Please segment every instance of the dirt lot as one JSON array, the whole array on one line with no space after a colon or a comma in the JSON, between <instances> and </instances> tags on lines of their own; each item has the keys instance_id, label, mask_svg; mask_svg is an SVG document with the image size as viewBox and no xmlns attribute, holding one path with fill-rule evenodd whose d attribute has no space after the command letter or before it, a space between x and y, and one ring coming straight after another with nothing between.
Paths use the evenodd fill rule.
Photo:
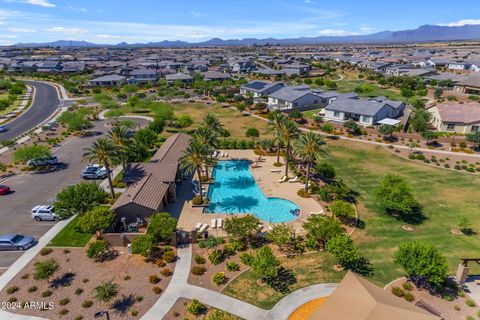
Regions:
<instances>
[{"instance_id":1,"label":"dirt lot","mask_svg":"<svg viewBox=\"0 0 480 320\"><path fill-rule=\"evenodd\" d=\"M145 262L143 257L128 255L125 248L117 248L118 256L110 261L99 263L87 258L84 249L72 249L67 253L61 248L55 248L52 253L45 256L38 255L18 274L0 294L0 301L11 301L15 299L19 303L27 301L53 303L53 308L48 310L31 309L9 310L16 313L43 317L51 319L92 319L94 312L108 308L94 299L92 290L102 282L110 280L119 285L119 294L113 300L109 319L139 319L156 301L161 295L151 292L154 286L160 287L163 292L168 285L171 277L165 277L159 272L166 267L173 271L174 263L168 264L163 268L160 268L154 264ZM48 282L46 281L33 280L35 262L51 258L55 259L61 267ZM150 275L157 275L160 279L159 283L155 284L150 283L149 279ZM8 288L17 286L19 290L11 294L7 294ZM88 300L93 301L92 305L87 308L81 304ZM137 316L131 316L132 308L139 312ZM47 297L41 295L51 289L51 295ZM65 315L59 314L63 309L67 310ZM69 301L65 304L67 297Z\"/></svg>"}]
</instances>

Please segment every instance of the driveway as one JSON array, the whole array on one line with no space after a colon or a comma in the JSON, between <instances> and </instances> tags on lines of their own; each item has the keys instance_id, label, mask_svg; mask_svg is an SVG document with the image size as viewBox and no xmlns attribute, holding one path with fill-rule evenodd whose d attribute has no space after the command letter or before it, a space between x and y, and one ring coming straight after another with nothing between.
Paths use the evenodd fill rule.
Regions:
<instances>
[{"instance_id":1,"label":"driveway","mask_svg":"<svg viewBox=\"0 0 480 320\"><path fill-rule=\"evenodd\" d=\"M44 83L32 81L24 81L29 85L35 88L35 96L31 106L28 110L17 118L5 125L8 131L0 133L0 141L10 140L29 131L30 130L43 122L51 115L52 115L59 106L60 102L56 88L51 85Z\"/></svg>"},{"instance_id":2,"label":"driveway","mask_svg":"<svg viewBox=\"0 0 480 320\"><path fill-rule=\"evenodd\" d=\"M20 233L29 235L39 238L49 230L54 223L52 222L37 222L32 219L30 215L30 209L36 205L52 202L56 194L67 185L72 184L76 184L82 180L79 175L81 170L85 165L82 161L83 149L88 147L100 136L107 132L109 128L105 126L106 121L97 121L92 131L97 131L99 135L85 138L75 137L65 141L66 142L53 153L58 156L60 162L64 163L64 168L55 172L44 174L23 173L13 177L3 183L9 185L14 192L11 195L1 196L0 217L0 234L9 233ZM0 256L0 273L11 265L21 254L21 252L3 252ZM131 119L142 126L148 122L142 119Z\"/></svg>"}]
</instances>

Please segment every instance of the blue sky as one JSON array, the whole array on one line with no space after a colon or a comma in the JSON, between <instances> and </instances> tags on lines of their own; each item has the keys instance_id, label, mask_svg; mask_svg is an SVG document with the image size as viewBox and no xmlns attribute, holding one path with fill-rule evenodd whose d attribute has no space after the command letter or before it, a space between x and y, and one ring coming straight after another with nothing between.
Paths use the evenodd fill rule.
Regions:
<instances>
[{"instance_id":1,"label":"blue sky","mask_svg":"<svg viewBox=\"0 0 480 320\"><path fill-rule=\"evenodd\" d=\"M270 37L283 38L305 36L325 36L364 34L387 30L397 30L412 29L424 24L461 25L466 24L480 24L480 0L459 0L453 1L435 0L401 0L397 1L347 0L167 0L0 0L0 46L20 42L48 42L58 40L83 40L99 43L116 43L124 41L130 43L169 40L183 40L191 42L197 42L216 37L225 39L254 37L259 38L266 38Z\"/></svg>"}]
</instances>

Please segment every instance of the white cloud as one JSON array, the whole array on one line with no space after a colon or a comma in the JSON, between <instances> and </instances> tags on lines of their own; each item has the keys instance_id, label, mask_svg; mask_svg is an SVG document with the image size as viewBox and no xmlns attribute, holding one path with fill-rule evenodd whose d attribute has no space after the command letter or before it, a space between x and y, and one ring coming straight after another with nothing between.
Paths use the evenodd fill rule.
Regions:
<instances>
[{"instance_id":1,"label":"white cloud","mask_svg":"<svg viewBox=\"0 0 480 320\"><path fill-rule=\"evenodd\" d=\"M27 4L44 7L56 7L56 5L50 2L48 1L50 0L6 0L6 2L24 3Z\"/></svg>"},{"instance_id":2,"label":"white cloud","mask_svg":"<svg viewBox=\"0 0 480 320\"><path fill-rule=\"evenodd\" d=\"M437 25L441 26L456 27L468 25L480 25L480 19L464 19L456 22L446 23L440 23Z\"/></svg>"},{"instance_id":3,"label":"white cloud","mask_svg":"<svg viewBox=\"0 0 480 320\"><path fill-rule=\"evenodd\" d=\"M360 31L363 33L370 33L375 31L376 29L372 27L364 27L366 26L362 27L361 26Z\"/></svg>"},{"instance_id":4,"label":"white cloud","mask_svg":"<svg viewBox=\"0 0 480 320\"><path fill-rule=\"evenodd\" d=\"M203 16L205 15L199 12L193 11L189 12L189 14L194 18L198 18Z\"/></svg>"},{"instance_id":5,"label":"white cloud","mask_svg":"<svg viewBox=\"0 0 480 320\"><path fill-rule=\"evenodd\" d=\"M69 10L76 11L84 12L87 12L87 9L84 7L76 7L70 5L66 8Z\"/></svg>"},{"instance_id":6,"label":"white cloud","mask_svg":"<svg viewBox=\"0 0 480 320\"><path fill-rule=\"evenodd\" d=\"M44 31L54 33L59 33L67 35L75 35L87 33L88 31L83 29L77 28L70 28L59 26L57 27L53 27L45 29Z\"/></svg>"},{"instance_id":7,"label":"white cloud","mask_svg":"<svg viewBox=\"0 0 480 320\"><path fill-rule=\"evenodd\" d=\"M37 31L33 29L21 28L12 27L7 29L10 31L16 33L32 33Z\"/></svg>"},{"instance_id":8,"label":"white cloud","mask_svg":"<svg viewBox=\"0 0 480 320\"><path fill-rule=\"evenodd\" d=\"M0 38L5 39L13 39L18 37L15 35L6 35L0 34Z\"/></svg>"},{"instance_id":9,"label":"white cloud","mask_svg":"<svg viewBox=\"0 0 480 320\"><path fill-rule=\"evenodd\" d=\"M346 31L347 30L329 29L326 29L318 31L318 34L322 36L343 36L354 35L358 35L358 33Z\"/></svg>"}]
</instances>

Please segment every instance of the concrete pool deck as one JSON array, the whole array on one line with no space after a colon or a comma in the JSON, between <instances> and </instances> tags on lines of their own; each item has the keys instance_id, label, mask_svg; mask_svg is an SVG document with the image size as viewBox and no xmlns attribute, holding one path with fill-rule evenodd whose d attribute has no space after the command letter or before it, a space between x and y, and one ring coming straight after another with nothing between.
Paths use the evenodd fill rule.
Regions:
<instances>
[{"instance_id":1,"label":"concrete pool deck","mask_svg":"<svg viewBox=\"0 0 480 320\"><path fill-rule=\"evenodd\" d=\"M294 220L286 223L295 227L296 232L301 234L305 232L302 225L311 213L323 213L323 209L321 205L313 199L300 197L296 194L301 187L301 183L277 183L284 175L285 167L273 167L276 161L276 157L263 156L264 161L259 163L259 168L250 169L257 184L267 197L276 197L286 199L295 203L301 210L299 217ZM189 183L185 183L179 187L177 197L181 200L185 200L183 206L176 205L167 209L175 211L175 216L179 218L178 227L186 231L192 230L198 222L210 225L212 218L228 218L231 214L204 214L202 208L193 208L191 200L192 198L192 188ZM229 158L221 158L225 160L238 159L246 159L254 161L259 157L253 153L253 150L226 150L223 152L229 154ZM209 228L208 230L212 235L216 235L217 230ZM221 236L225 235L222 229L219 229L217 234ZM262 221L266 231L269 224L268 222ZM281 171L277 173L270 173L273 168ZM176 201L180 203L183 201Z\"/></svg>"}]
</instances>

